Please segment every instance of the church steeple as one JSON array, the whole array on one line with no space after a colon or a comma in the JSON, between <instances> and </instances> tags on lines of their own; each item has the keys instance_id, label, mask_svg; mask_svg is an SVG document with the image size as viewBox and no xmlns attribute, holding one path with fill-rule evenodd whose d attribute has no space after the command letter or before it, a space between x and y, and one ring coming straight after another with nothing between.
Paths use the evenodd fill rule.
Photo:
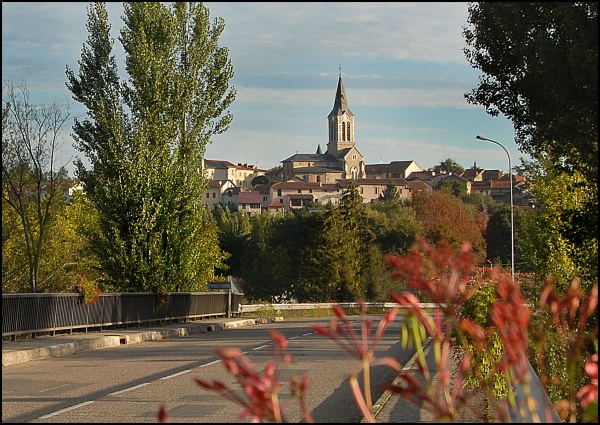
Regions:
<instances>
[{"instance_id":1,"label":"church steeple","mask_svg":"<svg viewBox=\"0 0 600 425\"><path fill-rule=\"evenodd\" d=\"M333 108L328 116L329 136L329 140L327 146L327 154L337 155L340 150L355 146L354 135L354 115L349 108L340 69L337 88Z\"/></svg>"}]
</instances>

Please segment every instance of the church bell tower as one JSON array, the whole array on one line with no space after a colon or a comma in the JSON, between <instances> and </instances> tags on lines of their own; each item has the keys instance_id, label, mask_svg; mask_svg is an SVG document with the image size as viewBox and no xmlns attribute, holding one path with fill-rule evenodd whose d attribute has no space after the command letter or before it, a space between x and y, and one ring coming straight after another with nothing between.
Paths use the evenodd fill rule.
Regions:
<instances>
[{"instance_id":1,"label":"church bell tower","mask_svg":"<svg viewBox=\"0 0 600 425\"><path fill-rule=\"evenodd\" d=\"M328 116L328 122L329 134L326 154L338 156L338 152L344 149L353 147L355 145L354 134L354 115L349 109L342 78L340 71L333 109Z\"/></svg>"}]
</instances>

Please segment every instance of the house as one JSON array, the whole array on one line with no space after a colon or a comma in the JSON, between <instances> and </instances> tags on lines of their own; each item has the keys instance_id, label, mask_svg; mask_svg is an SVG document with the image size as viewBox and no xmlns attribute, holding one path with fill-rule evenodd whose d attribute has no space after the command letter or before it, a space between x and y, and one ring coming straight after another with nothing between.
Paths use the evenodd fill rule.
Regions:
<instances>
[{"instance_id":1,"label":"house","mask_svg":"<svg viewBox=\"0 0 600 425\"><path fill-rule=\"evenodd\" d=\"M373 164L365 166L366 174L366 178L380 179L399 178L407 179L406 178L413 173L422 172L422 168L412 160L405 161L394 161L387 164Z\"/></svg>"},{"instance_id":2,"label":"house","mask_svg":"<svg viewBox=\"0 0 600 425\"><path fill-rule=\"evenodd\" d=\"M269 184L273 184L275 183L284 181L283 178L283 167L279 166L266 171L265 171L264 175L268 178Z\"/></svg>"},{"instance_id":3,"label":"house","mask_svg":"<svg viewBox=\"0 0 600 425\"><path fill-rule=\"evenodd\" d=\"M270 185L266 184L259 184L254 187L254 190L258 192L260 196L261 211L262 210L267 210L270 204L271 204L270 191Z\"/></svg>"},{"instance_id":4,"label":"house","mask_svg":"<svg viewBox=\"0 0 600 425\"><path fill-rule=\"evenodd\" d=\"M302 180L291 180L284 182L276 183L270 187L270 198L272 202L277 201L283 205L285 212L289 212L294 209L310 206L317 204L326 204L330 202L333 204L337 204L343 193L343 186L339 183L324 184L315 182L306 182Z\"/></svg>"},{"instance_id":5,"label":"house","mask_svg":"<svg viewBox=\"0 0 600 425\"><path fill-rule=\"evenodd\" d=\"M472 182L473 181L481 181L486 180L488 179L484 179L485 171L484 169L476 168L471 168L463 171L460 175L462 178Z\"/></svg>"},{"instance_id":6,"label":"house","mask_svg":"<svg viewBox=\"0 0 600 425\"><path fill-rule=\"evenodd\" d=\"M204 170L206 177L210 180L230 180L234 183L236 180L236 165L235 165L228 161L222 160L217 160L203 159L202 169Z\"/></svg>"},{"instance_id":7,"label":"house","mask_svg":"<svg viewBox=\"0 0 600 425\"><path fill-rule=\"evenodd\" d=\"M226 191L236 186L234 184L231 180L210 180L208 189L203 195L202 202L207 205L208 208L212 210L215 204L224 204L223 200L223 196Z\"/></svg>"},{"instance_id":8,"label":"house","mask_svg":"<svg viewBox=\"0 0 600 425\"><path fill-rule=\"evenodd\" d=\"M237 211L243 211L251 215L259 213L260 214L262 210L261 205L261 195L258 191L255 190L251 191L240 191L238 198L237 207L238 205Z\"/></svg>"},{"instance_id":9,"label":"house","mask_svg":"<svg viewBox=\"0 0 600 425\"><path fill-rule=\"evenodd\" d=\"M260 175L264 175L266 172L266 170L262 170L253 165L243 164L239 163L235 168L234 175L234 182L236 186L244 188L250 188L252 185L252 180L256 177Z\"/></svg>"},{"instance_id":10,"label":"house","mask_svg":"<svg viewBox=\"0 0 600 425\"><path fill-rule=\"evenodd\" d=\"M367 178L363 179L357 179L353 181L359 193L363 199L363 203L378 202L380 197L383 193L390 181L393 182L396 187L396 191L401 199L405 200L410 198L412 192L407 181L403 178L390 178L386 179L380 178ZM340 182L344 190L346 190L351 180L341 180Z\"/></svg>"}]
</instances>

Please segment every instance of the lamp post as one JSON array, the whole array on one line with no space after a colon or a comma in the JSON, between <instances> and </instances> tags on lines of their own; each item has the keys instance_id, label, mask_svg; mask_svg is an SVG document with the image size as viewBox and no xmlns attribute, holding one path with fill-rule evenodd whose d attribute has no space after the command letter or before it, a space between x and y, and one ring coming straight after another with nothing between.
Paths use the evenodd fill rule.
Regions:
<instances>
[{"instance_id":1,"label":"lamp post","mask_svg":"<svg viewBox=\"0 0 600 425\"><path fill-rule=\"evenodd\" d=\"M509 168L510 198L510 207L511 241L511 268L510 266L511 277L514 281L514 255L515 251L514 246L514 233L513 196L513 191L512 170L511 159L509 153L505 147L500 143L496 141L483 136L477 135L476 139L487 141L498 145L504 150L507 155L508 159Z\"/></svg>"}]
</instances>

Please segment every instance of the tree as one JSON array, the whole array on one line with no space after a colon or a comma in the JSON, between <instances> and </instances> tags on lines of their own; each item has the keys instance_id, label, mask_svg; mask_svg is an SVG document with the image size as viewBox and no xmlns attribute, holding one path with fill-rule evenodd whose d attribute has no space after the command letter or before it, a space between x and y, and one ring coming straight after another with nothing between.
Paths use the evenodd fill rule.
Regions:
<instances>
[{"instance_id":1,"label":"tree","mask_svg":"<svg viewBox=\"0 0 600 425\"><path fill-rule=\"evenodd\" d=\"M437 190L454 196L461 199L467 195L467 188L465 183L455 180L445 179L438 184Z\"/></svg>"},{"instance_id":2,"label":"tree","mask_svg":"<svg viewBox=\"0 0 600 425\"><path fill-rule=\"evenodd\" d=\"M392 179L390 179L387 183L385 189L384 189L379 197L379 200L383 202L393 202L399 200L400 196L397 191L397 187Z\"/></svg>"},{"instance_id":3,"label":"tree","mask_svg":"<svg viewBox=\"0 0 600 425\"><path fill-rule=\"evenodd\" d=\"M267 177L263 175L260 175L253 178L251 184L254 188L254 186L262 184L263 185L267 185L269 184L269 180Z\"/></svg>"},{"instance_id":4,"label":"tree","mask_svg":"<svg viewBox=\"0 0 600 425\"><path fill-rule=\"evenodd\" d=\"M366 218L362 198L352 181L344 192L338 206L330 208L326 211L322 231L315 243L307 252L307 266L305 272L309 286L313 289L312 293L315 297L315 301L328 302L336 301L343 302L365 297L368 289L368 281L365 276L366 270L365 266L372 259L365 255L371 252L368 248L373 244L374 238L366 225Z\"/></svg>"},{"instance_id":5,"label":"tree","mask_svg":"<svg viewBox=\"0 0 600 425\"><path fill-rule=\"evenodd\" d=\"M485 222L459 199L451 195L438 191L429 192L421 191L413 194L410 204L414 209L417 218L425 229L424 238L432 244L437 246L442 243L447 243L450 248L458 248L466 242L470 242L474 254L479 262L484 262L486 249L483 235L484 229L478 224Z\"/></svg>"},{"instance_id":6,"label":"tree","mask_svg":"<svg viewBox=\"0 0 600 425\"><path fill-rule=\"evenodd\" d=\"M531 182L530 189L535 200L535 220L528 220L527 226L521 226L526 237L522 238L524 261L540 275L539 282L551 275L556 280L558 289L566 290L575 276L581 277L581 288L587 293L598 280L598 253L597 222L589 222L590 216L587 212L591 201L597 194L592 192L592 186L585 184L585 177L580 173L567 173L552 166L551 161L539 161L523 162L523 172Z\"/></svg>"},{"instance_id":7,"label":"tree","mask_svg":"<svg viewBox=\"0 0 600 425\"><path fill-rule=\"evenodd\" d=\"M470 4L468 21L470 25L463 33L467 44L464 54L473 67L481 70L480 85L464 96L469 103L484 106L489 115L496 116L501 113L511 120L516 133L515 141L521 150L530 154L539 169L530 169L529 181L535 197L540 200L543 212L537 216L531 232L530 247L524 253L530 265L540 273L550 273L567 280L562 282L563 289L570 284L569 276L576 271L584 281L581 286L591 287L589 279L597 281L598 201L598 2L480 2Z\"/></svg>"},{"instance_id":8,"label":"tree","mask_svg":"<svg viewBox=\"0 0 600 425\"><path fill-rule=\"evenodd\" d=\"M456 174L460 174L464 172L464 167L459 164L454 160L448 157L446 160L440 162L440 164L435 166L434 170L436 174L446 174L451 173Z\"/></svg>"},{"instance_id":9,"label":"tree","mask_svg":"<svg viewBox=\"0 0 600 425\"><path fill-rule=\"evenodd\" d=\"M466 58L473 67L483 72L479 85L464 96L469 103L484 106L488 114L496 116L501 113L512 121L516 134L515 141L521 150L536 158L545 155L557 167L567 172L582 172L589 182L598 182L598 2L477 2L469 4L468 15L469 26L462 29L467 46L464 50Z\"/></svg>"},{"instance_id":10,"label":"tree","mask_svg":"<svg viewBox=\"0 0 600 425\"><path fill-rule=\"evenodd\" d=\"M116 60L111 51L115 40L109 39L110 27L104 3L93 3L88 9L88 39L82 50L78 76L67 66L67 86L76 101L82 103L88 110L87 118L81 121L76 118L74 128L76 147L89 159L90 169L77 159L77 175L84 183L87 194L99 212L100 232L95 239L94 248L110 281L122 285L122 291L147 291L159 285L167 285L166 290L202 290L224 258L218 246L216 225L199 200L208 183L199 167L211 135L222 133L228 129L232 116L227 109L235 98L235 89L228 86L233 74L227 48L217 46L225 21L217 18L211 26L208 9L201 3L179 2L167 6L162 3L126 2L120 38L124 51L128 80L120 83Z\"/></svg>"},{"instance_id":11,"label":"tree","mask_svg":"<svg viewBox=\"0 0 600 425\"><path fill-rule=\"evenodd\" d=\"M2 206L12 209L18 217L20 232L23 241L22 252L26 260L28 275L28 291L35 293L40 291L40 266L46 253L46 244L58 212L66 199L62 196L60 174L64 174L64 170L56 165L61 144L61 132L70 115L67 103L62 104L56 100L50 105L34 105L30 103L26 82L21 85L6 81L3 85L3 101L6 106L3 110L2 123ZM12 276L15 270L4 270L9 263L5 263L3 257L3 285L5 276ZM4 247L5 225L3 212L3 249ZM24 291L26 288L18 284L12 287ZM21 267L18 260L14 266Z\"/></svg>"}]
</instances>

